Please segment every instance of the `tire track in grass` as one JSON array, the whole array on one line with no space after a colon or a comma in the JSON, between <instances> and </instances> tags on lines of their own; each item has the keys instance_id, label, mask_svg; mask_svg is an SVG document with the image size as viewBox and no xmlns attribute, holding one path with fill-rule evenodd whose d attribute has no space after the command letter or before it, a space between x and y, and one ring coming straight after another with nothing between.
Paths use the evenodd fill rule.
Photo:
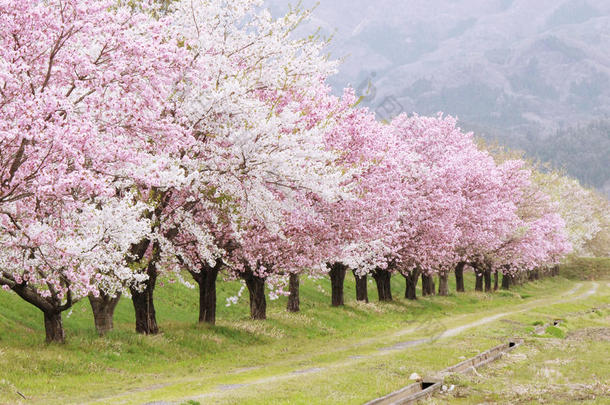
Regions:
<instances>
[{"instance_id":1,"label":"tire track in grass","mask_svg":"<svg viewBox=\"0 0 610 405\"><path fill-rule=\"evenodd\" d=\"M545 300L540 300L537 302L529 303L528 307L520 310L511 311L498 314L484 318L474 322L447 330L440 335L439 338L453 337L468 329L490 323L499 319L516 314L526 312L540 305L539 302ZM593 295L597 292L599 285L594 282L592 288L584 293L574 298L570 298L556 301L548 304L549 305L565 303L580 299L585 299ZM579 283L571 290L567 292L567 295L574 295L578 289L583 285ZM537 305L531 305L533 304L539 304Z\"/></svg>"}]
</instances>

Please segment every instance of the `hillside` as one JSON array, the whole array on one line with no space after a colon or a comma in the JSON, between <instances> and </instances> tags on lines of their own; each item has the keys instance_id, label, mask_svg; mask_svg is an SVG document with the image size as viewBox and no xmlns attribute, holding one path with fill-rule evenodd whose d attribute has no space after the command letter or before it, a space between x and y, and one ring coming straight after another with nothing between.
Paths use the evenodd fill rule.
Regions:
<instances>
[{"instance_id":1,"label":"hillside","mask_svg":"<svg viewBox=\"0 0 610 405\"><path fill-rule=\"evenodd\" d=\"M350 84L365 94L369 80L374 97L368 97L365 102L384 118L399 111L433 114L439 111L458 116L466 129L475 130L485 137L499 139L510 146L525 149L532 155L545 155L541 149L545 143L554 143L555 132L610 116L610 2L603 0L542 0L534 2L526 0L434 0L326 1L322 0L315 12L315 18L303 31L312 31L319 26L324 34L334 35L331 47L332 57L346 57L338 75L331 80L337 91ZM286 9L286 2L282 0L266 0L275 12ZM392 104L389 109L379 108L388 96L395 97L399 105ZM608 174L602 174L601 184L589 184L602 188L610 186ZM316 0L305 0L303 6L315 6ZM585 155L577 163L587 166L589 161ZM589 179L577 171L571 171L585 182ZM602 154L610 155L610 148L603 144ZM573 166L562 161L554 163L558 166ZM597 152L590 146L586 152Z\"/></svg>"}]
</instances>

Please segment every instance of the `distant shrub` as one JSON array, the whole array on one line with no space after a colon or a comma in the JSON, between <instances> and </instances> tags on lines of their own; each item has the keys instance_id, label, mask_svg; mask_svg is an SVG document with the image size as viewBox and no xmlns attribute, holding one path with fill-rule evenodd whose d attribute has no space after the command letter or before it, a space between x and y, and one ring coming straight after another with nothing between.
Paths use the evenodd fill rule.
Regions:
<instances>
[{"instance_id":1,"label":"distant shrub","mask_svg":"<svg viewBox=\"0 0 610 405\"><path fill-rule=\"evenodd\" d=\"M561 339L565 338L565 332L561 329L555 326L550 326L546 328L546 334L556 338L561 338Z\"/></svg>"},{"instance_id":2,"label":"distant shrub","mask_svg":"<svg viewBox=\"0 0 610 405\"><path fill-rule=\"evenodd\" d=\"M606 278L610 278L610 258L593 258L580 257L576 258L572 258L560 266L560 275L561 275L569 279L586 280L597 280Z\"/></svg>"}]
</instances>

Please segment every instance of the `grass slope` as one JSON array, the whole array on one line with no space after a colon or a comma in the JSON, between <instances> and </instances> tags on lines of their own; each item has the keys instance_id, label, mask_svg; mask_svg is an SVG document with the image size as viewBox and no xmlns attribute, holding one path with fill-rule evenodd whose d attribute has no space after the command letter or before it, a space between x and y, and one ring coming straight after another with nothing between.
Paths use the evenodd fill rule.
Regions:
<instances>
[{"instance_id":1,"label":"grass slope","mask_svg":"<svg viewBox=\"0 0 610 405\"><path fill-rule=\"evenodd\" d=\"M94 334L91 311L86 301L79 302L65 319L68 343L61 346L43 344L42 313L12 294L0 291L0 399L0 403L26 403L17 392L25 394L28 403L82 403L99 399L101 403L141 403L146 401L192 397L203 403L263 403L271 400L275 403L359 403L402 386L413 369L424 374L456 362L461 352L488 348L498 343L499 335L481 333L471 340L452 339L450 343L429 345L421 349L379 355L379 348L405 338L396 335L397 331L410 328L409 339L432 334L458 322L474 319L484 312L501 311L560 294L573 287L573 283L563 278L549 279L495 294L468 293L443 297L431 297L412 302L403 299L405 279L394 276L392 284L395 302L382 304L373 302L377 299L373 283L369 285L370 305L356 303L353 279L348 275L345 285L347 302L344 308L330 308L330 286L327 280L306 280L301 285L301 314L285 313L285 298L270 302L267 322L248 320L248 299L242 299L237 305L225 307L225 298L239 291L240 283L219 281L218 324L214 327L197 325L197 292L175 284L164 285L156 290L156 306L162 333L157 336L138 336L133 331L133 310L128 299L122 299L115 313L115 330L102 339ZM201 393L214 393L233 384L269 381L257 387L256 396L246 389L198 398ZM321 366L326 370L321 373L308 373L308 367ZM475 285L471 274L466 277L467 289ZM300 369L296 383L290 376ZM352 358L355 354L369 357Z\"/></svg>"}]
</instances>

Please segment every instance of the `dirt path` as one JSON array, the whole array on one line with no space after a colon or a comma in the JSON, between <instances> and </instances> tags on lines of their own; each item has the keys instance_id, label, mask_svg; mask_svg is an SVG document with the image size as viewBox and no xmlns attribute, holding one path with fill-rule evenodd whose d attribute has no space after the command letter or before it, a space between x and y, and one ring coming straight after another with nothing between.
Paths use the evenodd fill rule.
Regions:
<instances>
[{"instance_id":1,"label":"dirt path","mask_svg":"<svg viewBox=\"0 0 610 405\"><path fill-rule=\"evenodd\" d=\"M590 287L586 292L576 295L583 288L583 283L578 283L570 290L564 293L559 297L545 298L515 306L513 310L506 311L470 321L424 338L396 343L391 345L385 346L366 354L357 355L346 353L346 358L329 364L317 365L310 365L308 368L256 379L245 383L225 384L217 386L216 390L198 395L190 396L178 401L166 402L150 402L149 405L180 404L189 400L204 401L213 397L221 397L228 392L241 389L245 387L260 385L296 378L305 374L318 373L329 370L344 368L363 358L372 358L387 355L389 351L404 350L441 339L454 337L469 329L481 326L515 314L526 312L540 307L580 300L590 297L598 291L599 283L587 283ZM338 348L342 350L358 349L363 350L367 347L374 346L387 339L387 335L377 338L369 338L348 347ZM126 393L97 400L89 403L106 403L110 401L117 404L134 401L129 397L135 394L135 390L130 393ZM416 333L420 327L411 327L395 332L393 336L398 337ZM163 385L170 386L195 381L195 378L189 378ZM471 314L450 318L448 323L454 323L461 318L471 317ZM149 387L137 391L142 392L155 392L158 387ZM257 366L254 370L261 369Z\"/></svg>"},{"instance_id":2,"label":"dirt path","mask_svg":"<svg viewBox=\"0 0 610 405\"><path fill-rule=\"evenodd\" d=\"M506 312L483 318L477 321L447 330L440 335L440 338L452 337L457 335L468 329L486 324L511 315L526 312L536 307L541 306L541 302L545 302L547 300L539 300L528 304L528 307L523 309ZM576 297L564 299L555 300L552 302L546 302L544 305L564 303L580 299L584 299L589 297L597 292L599 285L598 283L593 283L592 288L584 293ZM578 283L574 288L566 293L566 295L574 295L582 285L582 283Z\"/></svg>"}]
</instances>

